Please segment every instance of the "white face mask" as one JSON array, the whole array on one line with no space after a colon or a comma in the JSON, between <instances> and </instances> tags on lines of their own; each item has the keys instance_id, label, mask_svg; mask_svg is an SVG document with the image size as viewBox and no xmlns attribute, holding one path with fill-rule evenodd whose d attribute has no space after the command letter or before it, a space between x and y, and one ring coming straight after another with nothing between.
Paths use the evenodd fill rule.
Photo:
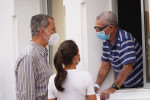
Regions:
<instances>
[{"instance_id":1,"label":"white face mask","mask_svg":"<svg viewBox=\"0 0 150 100\"><path fill-rule=\"evenodd\" d=\"M47 41L48 41L48 45L53 45L53 46L57 45L58 41L59 41L59 37L58 33L55 33L51 35L49 39L48 39L44 36ZM46 33L49 34L50 34L50 33L45 30Z\"/></svg>"}]
</instances>

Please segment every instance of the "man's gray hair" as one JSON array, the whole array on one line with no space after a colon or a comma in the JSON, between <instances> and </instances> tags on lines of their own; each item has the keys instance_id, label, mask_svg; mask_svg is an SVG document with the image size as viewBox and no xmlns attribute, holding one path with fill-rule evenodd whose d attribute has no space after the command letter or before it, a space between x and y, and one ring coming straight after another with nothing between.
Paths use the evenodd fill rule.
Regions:
<instances>
[{"instance_id":1,"label":"man's gray hair","mask_svg":"<svg viewBox=\"0 0 150 100\"><path fill-rule=\"evenodd\" d=\"M115 26L116 27L118 27L118 23L116 15L110 11L105 11L103 12L99 15L97 16L96 20L102 19L103 21L104 19L104 24L106 25L111 24Z\"/></svg>"},{"instance_id":2,"label":"man's gray hair","mask_svg":"<svg viewBox=\"0 0 150 100\"><path fill-rule=\"evenodd\" d=\"M50 23L48 19L49 19L49 18L53 20L54 19L50 16L43 14L39 14L34 16L31 18L31 23L30 27L31 29L32 37L36 36L40 31L41 28L46 28Z\"/></svg>"}]
</instances>

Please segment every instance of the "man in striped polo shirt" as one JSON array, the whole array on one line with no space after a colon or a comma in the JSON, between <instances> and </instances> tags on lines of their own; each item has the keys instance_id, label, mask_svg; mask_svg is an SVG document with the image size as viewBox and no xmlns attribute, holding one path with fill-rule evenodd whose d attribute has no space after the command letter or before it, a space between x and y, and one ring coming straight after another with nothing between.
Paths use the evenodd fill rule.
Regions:
<instances>
[{"instance_id":1,"label":"man in striped polo shirt","mask_svg":"<svg viewBox=\"0 0 150 100\"><path fill-rule=\"evenodd\" d=\"M142 48L141 46L138 42L132 35L132 34L118 27L118 24L116 16L110 11L104 11L106 12L102 12L98 17L97 15L95 30L96 28L96 34L98 38L103 40L103 53L101 58L102 62L98 75L97 80L95 86L95 91L97 92L100 87L105 79L110 70L110 67L114 67L113 68L117 77L112 86L105 90L101 92L101 100L106 100L110 93L113 93L117 90L122 86L126 88L134 88L143 87L143 67Z\"/></svg>"},{"instance_id":2,"label":"man in striped polo shirt","mask_svg":"<svg viewBox=\"0 0 150 100\"><path fill-rule=\"evenodd\" d=\"M47 60L48 52L48 51L46 48L47 45L56 45L59 39L55 29L55 24L53 18L47 15L42 14L38 14L38 15L33 16L31 20L31 27L32 39L29 44L28 48L20 55L18 59L15 67L16 85L16 99L19 100L48 100L48 85L49 79L52 74L52 71L50 66Z\"/></svg>"}]
</instances>

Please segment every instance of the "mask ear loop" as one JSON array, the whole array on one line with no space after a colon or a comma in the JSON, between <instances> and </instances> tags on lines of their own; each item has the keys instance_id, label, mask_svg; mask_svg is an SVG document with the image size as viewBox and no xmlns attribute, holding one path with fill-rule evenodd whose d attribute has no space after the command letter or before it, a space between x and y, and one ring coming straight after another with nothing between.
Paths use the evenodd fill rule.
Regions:
<instances>
[{"instance_id":1,"label":"mask ear loop","mask_svg":"<svg viewBox=\"0 0 150 100\"><path fill-rule=\"evenodd\" d=\"M44 30L47 34L51 35L45 28Z\"/></svg>"},{"instance_id":2,"label":"mask ear loop","mask_svg":"<svg viewBox=\"0 0 150 100\"><path fill-rule=\"evenodd\" d=\"M112 33L112 28L111 31L109 34Z\"/></svg>"},{"instance_id":3,"label":"mask ear loop","mask_svg":"<svg viewBox=\"0 0 150 100\"><path fill-rule=\"evenodd\" d=\"M110 38L110 34L111 34L112 31L111 29L111 32L109 32L108 36L109 34L109 38Z\"/></svg>"},{"instance_id":4,"label":"mask ear loop","mask_svg":"<svg viewBox=\"0 0 150 100\"><path fill-rule=\"evenodd\" d=\"M76 60L77 60L76 62L76 66L79 62L77 59L78 59L78 55L75 56L77 56Z\"/></svg>"},{"instance_id":5,"label":"mask ear loop","mask_svg":"<svg viewBox=\"0 0 150 100\"><path fill-rule=\"evenodd\" d=\"M51 35L45 28L44 31L49 35L50 35L51 38ZM48 40L46 36L43 37L48 41L49 41L49 38Z\"/></svg>"}]
</instances>

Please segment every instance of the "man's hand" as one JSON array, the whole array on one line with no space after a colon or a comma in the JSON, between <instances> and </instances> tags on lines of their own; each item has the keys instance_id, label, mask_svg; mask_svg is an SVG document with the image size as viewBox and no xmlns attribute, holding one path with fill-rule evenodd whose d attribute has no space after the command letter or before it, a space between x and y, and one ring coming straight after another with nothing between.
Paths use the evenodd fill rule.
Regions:
<instances>
[{"instance_id":1,"label":"man's hand","mask_svg":"<svg viewBox=\"0 0 150 100\"><path fill-rule=\"evenodd\" d=\"M111 87L101 92L100 96L100 100L107 100L107 99L111 93L113 93L117 90Z\"/></svg>"}]
</instances>

